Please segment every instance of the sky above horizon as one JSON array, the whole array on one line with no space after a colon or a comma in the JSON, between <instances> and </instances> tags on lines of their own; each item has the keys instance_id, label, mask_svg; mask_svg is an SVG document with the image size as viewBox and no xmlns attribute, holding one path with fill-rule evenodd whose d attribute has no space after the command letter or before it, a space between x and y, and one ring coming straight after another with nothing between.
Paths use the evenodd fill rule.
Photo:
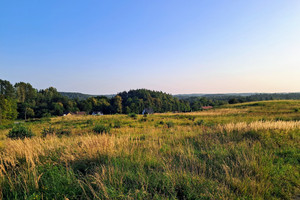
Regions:
<instances>
[{"instance_id":1,"label":"sky above horizon","mask_svg":"<svg viewBox=\"0 0 300 200\"><path fill-rule=\"evenodd\" d=\"M146 1L135 0L121 1L109 1L87 0L83 1L67 0L61 1L55 0L47 1L29 0L27 1L0 1L0 78L14 83L22 81L31 83L35 88L42 89L52 86L60 91L93 94L112 94L130 89L145 88L174 94L193 93L226 93L261 92L300 92L300 0L263 0L241 1L191 0L187 1L171 0L162 1L158 0Z\"/></svg>"}]
</instances>

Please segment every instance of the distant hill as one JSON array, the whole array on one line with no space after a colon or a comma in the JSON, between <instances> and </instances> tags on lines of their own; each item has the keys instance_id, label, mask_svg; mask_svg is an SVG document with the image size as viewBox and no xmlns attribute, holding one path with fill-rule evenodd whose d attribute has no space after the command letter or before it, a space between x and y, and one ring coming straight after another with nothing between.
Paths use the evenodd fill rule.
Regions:
<instances>
[{"instance_id":1,"label":"distant hill","mask_svg":"<svg viewBox=\"0 0 300 200\"><path fill-rule=\"evenodd\" d=\"M233 93L217 94L204 94L194 93L192 94L183 94L173 95L173 96L178 98L180 99L184 99L192 97L216 97L233 96L242 96L244 97L254 95L259 93Z\"/></svg>"},{"instance_id":2,"label":"distant hill","mask_svg":"<svg viewBox=\"0 0 300 200\"><path fill-rule=\"evenodd\" d=\"M223 100L227 100L231 98L247 97L252 99L253 98L257 98L257 100L279 99L299 99L300 97L300 93L234 93L214 94L209 94L194 93L190 94L182 94L172 95L172 96L182 100L191 98L200 97L205 97L210 99ZM69 98L74 99L78 98L80 100L84 100L90 97L103 96L110 98L114 97L115 95L116 94L104 95L94 95L86 94L75 92L58 92L61 94Z\"/></svg>"},{"instance_id":3,"label":"distant hill","mask_svg":"<svg viewBox=\"0 0 300 200\"><path fill-rule=\"evenodd\" d=\"M113 94L109 95L93 95L80 93L74 92L58 92L62 95L67 97L71 99L75 99L78 98L80 100L84 100L90 97L102 96L106 96L106 97L110 98L116 95Z\"/></svg>"}]
</instances>

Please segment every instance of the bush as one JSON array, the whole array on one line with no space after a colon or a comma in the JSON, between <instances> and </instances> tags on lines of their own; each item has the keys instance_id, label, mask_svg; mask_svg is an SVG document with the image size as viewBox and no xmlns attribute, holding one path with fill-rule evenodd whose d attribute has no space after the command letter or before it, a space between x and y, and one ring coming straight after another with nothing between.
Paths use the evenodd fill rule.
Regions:
<instances>
[{"instance_id":1,"label":"bush","mask_svg":"<svg viewBox=\"0 0 300 200\"><path fill-rule=\"evenodd\" d=\"M63 129L59 129L55 131L55 134L60 137L63 136L68 136L72 133L71 132L70 130Z\"/></svg>"},{"instance_id":2,"label":"bush","mask_svg":"<svg viewBox=\"0 0 300 200\"><path fill-rule=\"evenodd\" d=\"M17 125L13 127L12 130L10 130L7 136L8 137L14 139L19 139L30 138L34 135L31 130L25 127L26 126L19 125Z\"/></svg>"},{"instance_id":3,"label":"bush","mask_svg":"<svg viewBox=\"0 0 300 200\"><path fill-rule=\"evenodd\" d=\"M117 128L121 128L121 122L119 121L115 121L114 124L114 126L112 127Z\"/></svg>"},{"instance_id":4,"label":"bush","mask_svg":"<svg viewBox=\"0 0 300 200\"><path fill-rule=\"evenodd\" d=\"M135 113L131 113L127 115L132 118L137 119L137 115Z\"/></svg>"},{"instance_id":5,"label":"bush","mask_svg":"<svg viewBox=\"0 0 300 200\"><path fill-rule=\"evenodd\" d=\"M44 128L42 132L42 136L45 137L48 135L54 135L55 133L55 128L52 128L50 124L49 128Z\"/></svg>"},{"instance_id":6,"label":"bush","mask_svg":"<svg viewBox=\"0 0 300 200\"><path fill-rule=\"evenodd\" d=\"M294 111L295 112L299 112L300 110L299 108L295 108Z\"/></svg>"},{"instance_id":7,"label":"bush","mask_svg":"<svg viewBox=\"0 0 300 200\"><path fill-rule=\"evenodd\" d=\"M97 133L101 134L106 133L110 133L110 127L106 127L105 125L99 124L97 125L95 125L93 129L94 132Z\"/></svg>"},{"instance_id":8,"label":"bush","mask_svg":"<svg viewBox=\"0 0 300 200\"><path fill-rule=\"evenodd\" d=\"M50 124L49 128L44 128L42 132L42 136L45 137L48 135L56 135L60 137L64 135L67 136L69 136L71 132L70 130L62 129L63 128L59 129L56 129L51 127L51 126Z\"/></svg>"},{"instance_id":9,"label":"bush","mask_svg":"<svg viewBox=\"0 0 300 200\"><path fill-rule=\"evenodd\" d=\"M174 127L174 122L170 121L169 121L167 122L166 123L167 127L170 128Z\"/></svg>"},{"instance_id":10,"label":"bush","mask_svg":"<svg viewBox=\"0 0 300 200\"><path fill-rule=\"evenodd\" d=\"M194 124L198 126L204 125L204 120L197 120Z\"/></svg>"},{"instance_id":11,"label":"bush","mask_svg":"<svg viewBox=\"0 0 300 200\"><path fill-rule=\"evenodd\" d=\"M93 125L93 121L90 119L86 121L86 124L91 125Z\"/></svg>"},{"instance_id":12,"label":"bush","mask_svg":"<svg viewBox=\"0 0 300 200\"><path fill-rule=\"evenodd\" d=\"M147 120L148 119L144 117L139 120L142 122L146 122Z\"/></svg>"},{"instance_id":13,"label":"bush","mask_svg":"<svg viewBox=\"0 0 300 200\"><path fill-rule=\"evenodd\" d=\"M190 116L188 119L192 121L194 121L196 117L194 116Z\"/></svg>"}]
</instances>

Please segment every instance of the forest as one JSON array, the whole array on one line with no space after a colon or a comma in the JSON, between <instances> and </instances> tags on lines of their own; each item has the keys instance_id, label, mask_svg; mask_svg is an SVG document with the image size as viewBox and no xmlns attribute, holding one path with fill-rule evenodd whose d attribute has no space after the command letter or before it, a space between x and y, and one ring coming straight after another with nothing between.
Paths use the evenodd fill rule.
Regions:
<instances>
[{"instance_id":1,"label":"forest","mask_svg":"<svg viewBox=\"0 0 300 200\"><path fill-rule=\"evenodd\" d=\"M73 99L63 95L54 87L50 87L46 89L38 90L32 87L33 86L29 83L20 82L13 85L7 80L0 80L0 114L1 124L5 124L17 119L21 119L38 118L56 116L62 116L64 113L71 112L85 111L88 115L94 111L98 111L107 114L125 114L134 113L139 114L146 108L151 108L155 112L187 112L191 110L190 105L188 101L178 99L169 94L144 89L132 90L128 92L122 92L110 98L105 96L90 97L86 99L81 99L77 98Z\"/></svg>"},{"instance_id":2,"label":"forest","mask_svg":"<svg viewBox=\"0 0 300 200\"><path fill-rule=\"evenodd\" d=\"M189 112L202 110L202 106L211 106L216 107L227 104L231 104L255 101L282 99L300 99L300 93L272 94L256 94L248 96L214 95L210 95L197 97L193 96L187 96L183 98L178 98L166 93L159 91L155 91L144 89L140 89L121 92L115 95L101 96L85 96L88 98L80 98L72 93L64 93L58 92L56 88L52 87L39 90L34 88L30 83L20 82L13 85L8 81L0 79L0 124L7 124L16 119L27 119L48 117L55 116L61 116L65 113L83 111L89 114L96 111L105 114L128 114L130 113L141 114L145 108L151 108L155 113L174 112Z\"/></svg>"}]
</instances>

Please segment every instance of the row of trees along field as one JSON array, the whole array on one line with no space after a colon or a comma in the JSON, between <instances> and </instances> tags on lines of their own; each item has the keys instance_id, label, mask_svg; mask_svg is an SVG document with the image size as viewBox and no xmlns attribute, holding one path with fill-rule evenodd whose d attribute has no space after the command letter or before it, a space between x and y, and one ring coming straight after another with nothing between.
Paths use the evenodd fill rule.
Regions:
<instances>
[{"instance_id":1,"label":"row of trees along field","mask_svg":"<svg viewBox=\"0 0 300 200\"><path fill-rule=\"evenodd\" d=\"M13 85L8 81L0 79L0 116L1 124L4 124L17 118L21 119L36 118L55 116L60 116L67 112L71 112L84 111L88 113L95 111L99 111L108 114L122 113L126 114L131 113L141 113L146 108L152 108L154 112L167 112L171 111L186 112L193 110L200 110L202 105L213 105L214 101L203 99L199 99L196 101L191 102L186 100L180 100L169 94L144 89L132 90L128 92L122 92L110 98L105 96L91 97L82 100L69 98L64 96L52 87L46 89L38 90L32 87L33 86L29 83L20 82Z\"/></svg>"},{"instance_id":2,"label":"row of trees along field","mask_svg":"<svg viewBox=\"0 0 300 200\"><path fill-rule=\"evenodd\" d=\"M19 82L14 85L12 85L9 81L0 79L0 124L8 123L17 118L21 119L36 118L55 116L60 116L67 112L72 112L83 111L90 113L94 111L98 111L107 114L123 113L124 114L134 113L139 114L146 108L151 108L155 112L161 113L164 112L185 112L201 110L203 106L218 106L230 103L230 104L253 101L281 99L300 99L300 93L272 94L257 94L244 97L240 96L228 96L228 95L200 97L190 97L179 99L169 94L161 92L142 89L126 91L116 94L118 95L108 97L104 96L90 97L86 99L72 98L62 94L52 87L41 90L34 89L30 83Z\"/></svg>"}]
</instances>

